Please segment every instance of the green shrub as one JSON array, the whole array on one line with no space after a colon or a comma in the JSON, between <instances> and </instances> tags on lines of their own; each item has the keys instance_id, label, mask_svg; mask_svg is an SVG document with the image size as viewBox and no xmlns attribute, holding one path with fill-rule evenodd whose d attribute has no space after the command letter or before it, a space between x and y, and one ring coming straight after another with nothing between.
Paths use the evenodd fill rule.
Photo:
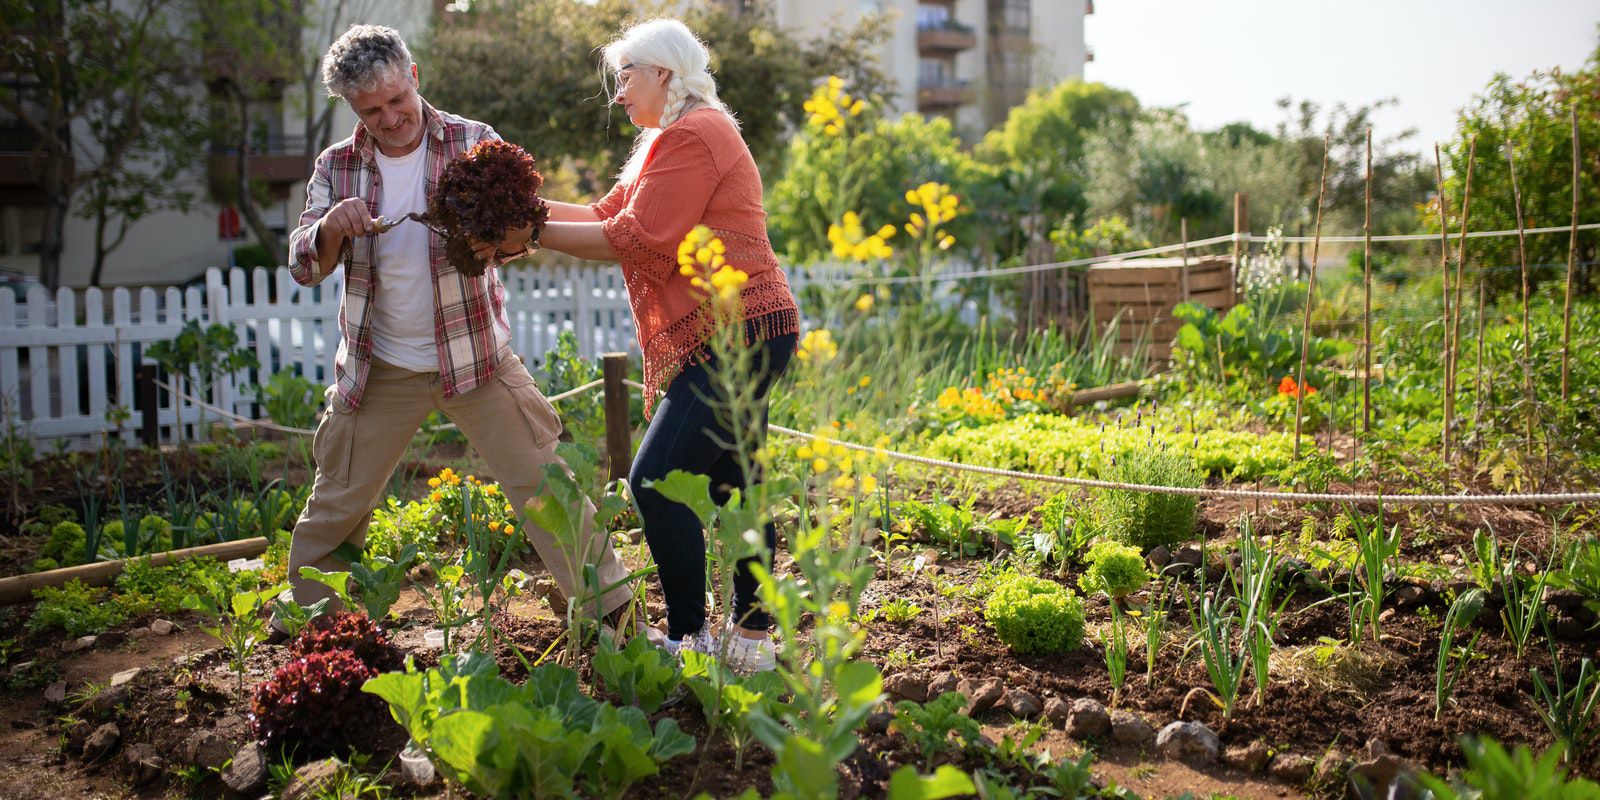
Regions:
<instances>
[{"instance_id":1,"label":"green shrub","mask_svg":"<svg viewBox=\"0 0 1600 800\"><path fill-rule=\"evenodd\" d=\"M1099 517L1105 532L1113 538L1147 551L1158 546L1171 547L1194 538L1198 499L1194 496L1125 490L1100 490L1097 495ZM1201 484L1201 477L1188 457L1168 448L1149 447L1134 452L1117 463L1111 471L1110 480L1132 484L1198 488Z\"/></svg>"},{"instance_id":2,"label":"green shrub","mask_svg":"<svg viewBox=\"0 0 1600 800\"><path fill-rule=\"evenodd\" d=\"M415 544L422 552L433 552L437 543L439 525L434 514L434 508L430 503L418 501L408 502L402 505L398 499L391 495L384 504L374 511L369 526L364 549L368 557L381 556L391 558L397 557L407 545Z\"/></svg>"},{"instance_id":3,"label":"green shrub","mask_svg":"<svg viewBox=\"0 0 1600 800\"><path fill-rule=\"evenodd\" d=\"M50 629L60 629L73 637L96 633L124 622L130 617L148 609L148 600L141 601L137 598L111 597L106 589L86 586L79 579L74 579L59 587L42 587L34 590L34 598L40 602L26 625L31 631L38 632Z\"/></svg>"},{"instance_id":4,"label":"green shrub","mask_svg":"<svg viewBox=\"0 0 1600 800\"><path fill-rule=\"evenodd\" d=\"M85 529L75 521L64 520L55 524L50 531L50 536L40 554L40 559L50 559L59 564L77 564L83 560L86 537Z\"/></svg>"},{"instance_id":5,"label":"green shrub","mask_svg":"<svg viewBox=\"0 0 1600 800\"><path fill-rule=\"evenodd\" d=\"M175 613L183 608L183 600L186 595L202 591L212 583L221 583L236 591L253 588L256 580L253 573L231 573L225 564L213 558L196 557L161 566L152 566L148 558L130 559L116 582L116 590L126 598L122 602L140 606L149 605L167 614Z\"/></svg>"},{"instance_id":6,"label":"green shrub","mask_svg":"<svg viewBox=\"0 0 1600 800\"><path fill-rule=\"evenodd\" d=\"M1076 560L1088 543L1098 535L1099 529L1091 505L1079 502L1075 496L1066 492L1061 492L1052 496L1044 503L1034 509L1040 520L1040 529L1028 544L1041 560L1063 564Z\"/></svg>"},{"instance_id":7,"label":"green shrub","mask_svg":"<svg viewBox=\"0 0 1600 800\"><path fill-rule=\"evenodd\" d=\"M985 605L984 617L1005 644L1020 654L1049 654L1075 649L1081 645L1084 636L1085 622L1082 601L1070 589L1045 579L1021 574L1011 576L998 584Z\"/></svg>"},{"instance_id":8,"label":"green shrub","mask_svg":"<svg viewBox=\"0 0 1600 800\"><path fill-rule=\"evenodd\" d=\"M1143 588L1151 578L1145 567L1145 561L1138 548L1115 541L1101 541L1091 547L1087 557L1088 569L1079 579L1079 586L1085 593L1104 592L1114 599L1119 600Z\"/></svg>"}]
</instances>

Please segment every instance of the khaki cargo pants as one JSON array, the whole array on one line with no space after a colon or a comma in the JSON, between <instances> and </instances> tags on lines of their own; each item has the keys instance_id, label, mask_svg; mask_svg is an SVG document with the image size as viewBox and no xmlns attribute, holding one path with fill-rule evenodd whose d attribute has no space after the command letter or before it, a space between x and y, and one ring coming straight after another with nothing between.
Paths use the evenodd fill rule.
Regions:
<instances>
[{"instance_id":1,"label":"khaki cargo pants","mask_svg":"<svg viewBox=\"0 0 1600 800\"><path fill-rule=\"evenodd\" d=\"M543 478L542 466L558 460L555 449L562 424L519 357L504 349L494 378L455 398L446 399L438 373L419 373L373 360L360 408L346 413L331 401L315 434L313 452L317 467L311 495L294 529L289 560L289 573L295 601L307 606L333 594L326 585L300 577L300 567L311 566L327 572L348 570L348 565L334 558L334 551L346 542L363 548L371 515L414 434L431 411L440 411L456 425L483 458L507 499L519 510L539 492ZM593 524L594 507L590 503L584 512L585 524L582 551L577 559L566 556L550 533L531 524L523 525L527 537L565 596L574 597L584 563L596 563L602 586L613 585L628 575L604 530ZM601 606L608 612L626 603L632 593L626 585L607 592Z\"/></svg>"}]
</instances>

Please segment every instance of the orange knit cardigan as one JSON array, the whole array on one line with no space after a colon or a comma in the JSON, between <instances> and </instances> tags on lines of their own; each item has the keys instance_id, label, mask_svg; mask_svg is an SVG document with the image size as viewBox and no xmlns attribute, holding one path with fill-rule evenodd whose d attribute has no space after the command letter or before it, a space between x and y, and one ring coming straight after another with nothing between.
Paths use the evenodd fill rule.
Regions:
<instances>
[{"instance_id":1,"label":"orange knit cardigan","mask_svg":"<svg viewBox=\"0 0 1600 800\"><path fill-rule=\"evenodd\" d=\"M798 308L767 235L761 178L754 161L733 120L721 111L707 108L689 112L656 136L639 175L630 183L618 185L590 208L600 217L604 235L619 258L630 299L643 358L646 415L652 412L655 388L664 388L683 368L706 359L705 345L713 331L711 308L678 270L678 245L696 225L707 225L725 243L727 264L749 275L740 293L750 337L763 340L799 331Z\"/></svg>"}]
</instances>

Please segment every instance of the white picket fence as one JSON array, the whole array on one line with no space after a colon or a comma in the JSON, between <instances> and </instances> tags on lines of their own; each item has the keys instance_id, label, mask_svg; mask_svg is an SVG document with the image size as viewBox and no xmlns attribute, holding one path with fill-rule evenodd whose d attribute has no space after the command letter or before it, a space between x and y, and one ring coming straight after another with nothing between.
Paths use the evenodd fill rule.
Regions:
<instances>
[{"instance_id":1,"label":"white picket fence","mask_svg":"<svg viewBox=\"0 0 1600 800\"><path fill-rule=\"evenodd\" d=\"M52 295L36 285L20 303L8 292L0 292L0 424L37 442L64 440L75 446L98 446L105 436L119 436L131 444L143 423L143 410L136 408L135 374L149 343L173 338L190 319L233 326L241 343L255 351L260 366L232 374L214 388L214 404L241 414L259 415L253 388L281 370L291 370L322 386L331 383L340 334L337 326L343 273L337 273L315 288L295 284L287 269L228 270L208 269L204 286L60 290ZM540 363L564 329L576 333L580 354L591 359L606 351L637 352L633 320L621 271L616 267L543 266L502 269L513 350L532 367ZM834 264L784 270L797 293L810 284L834 284L854 269ZM162 390L156 403L162 440L172 441L180 417L177 398ZM193 435L201 414L191 403L181 404L186 437ZM973 322L980 312L979 304L968 300L961 312ZM948 286L937 292L948 306L960 302ZM118 425L109 413L119 409L130 415Z\"/></svg>"}]
</instances>

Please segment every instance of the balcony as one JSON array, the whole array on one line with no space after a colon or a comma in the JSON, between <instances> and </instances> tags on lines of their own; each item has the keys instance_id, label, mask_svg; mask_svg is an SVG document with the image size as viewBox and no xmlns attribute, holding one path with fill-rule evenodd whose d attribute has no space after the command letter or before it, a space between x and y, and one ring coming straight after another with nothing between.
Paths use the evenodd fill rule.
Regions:
<instances>
[{"instance_id":1,"label":"balcony","mask_svg":"<svg viewBox=\"0 0 1600 800\"><path fill-rule=\"evenodd\" d=\"M252 143L246 168L249 180L265 182L271 196L281 199L287 196L292 185L310 178L305 139L301 136L270 136ZM234 181L237 174L237 147L214 142L209 161L209 175L212 192L219 197L230 197L234 192Z\"/></svg>"},{"instance_id":2,"label":"balcony","mask_svg":"<svg viewBox=\"0 0 1600 800\"><path fill-rule=\"evenodd\" d=\"M916 41L921 54L950 54L974 48L977 44L977 36L975 28L947 19L942 21L919 23Z\"/></svg>"},{"instance_id":3,"label":"balcony","mask_svg":"<svg viewBox=\"0 0 1600 800\"><path fill-rule=\"evenodd\" d=\"M919 80L917 98L919 111L928 112L946 110L973 102L975 98L975 93L969 81L945 78Z\"/></svg>"},{"instance_id":4,"label":"balcony","mask_svg":"<svg viewBox=\"0 0 1600 800\"><path fill-rule=\"evenodd\" d=\"M16 124L0 125L0 205L41 206L47 201L42 187L41 160L47 157L39 146L42 138L32 129Z\"/></svg>"}]
</instances>

